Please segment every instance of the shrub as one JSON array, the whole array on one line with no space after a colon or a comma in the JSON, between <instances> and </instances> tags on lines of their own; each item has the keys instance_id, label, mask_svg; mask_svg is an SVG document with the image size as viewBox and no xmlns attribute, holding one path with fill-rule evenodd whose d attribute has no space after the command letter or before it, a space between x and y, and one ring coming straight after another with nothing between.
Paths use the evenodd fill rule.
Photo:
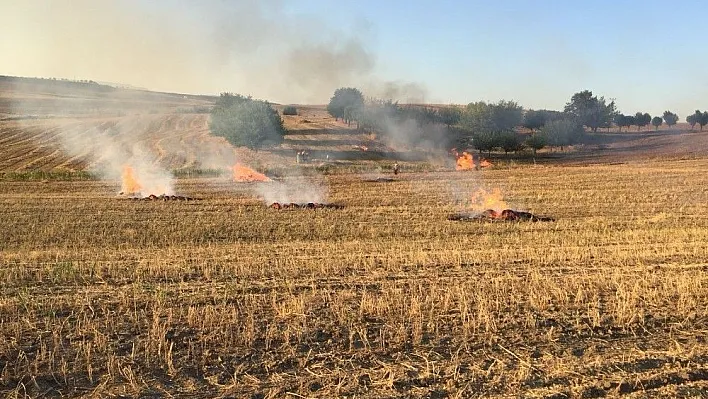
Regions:
<instances>
[{"instance_id":1,"label":"shrub","mask_svg":"<svg viewBox=\"0 0 708 399\"><path fill-rule=\"evenodd\" d=\"M243 146L254 149L277 145L282 142L285 131L282 120L275 109L268 103L263 101L250 99L242 96L224 93L217 102L211 113L211 118L209 126L212 134L226 138L233 146Z\"/></svg>"},{"instance_id":2,"label":"shrub","mask_svg":"<svg viewBox=\"0 0 708 399\"><path fill-rule=\"evenodd\" d=\"M297 109L295 106L285 106L282 112L283 115L296 115L298 114Z\"/></svg>"}]
</instances>

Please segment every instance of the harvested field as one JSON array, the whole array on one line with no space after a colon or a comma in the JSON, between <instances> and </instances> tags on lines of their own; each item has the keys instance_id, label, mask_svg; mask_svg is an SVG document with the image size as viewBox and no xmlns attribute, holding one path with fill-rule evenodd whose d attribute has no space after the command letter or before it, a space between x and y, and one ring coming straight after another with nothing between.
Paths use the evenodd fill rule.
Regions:
<instances>
[{"instance_id":1,"label":"harvested field","mask_svg":"<svg viewBox=\"0 0 708 399\"><path fill-rule=\"evenodd\" d=\"M178 396L203 397L357 397L361 398L500 397L702 397L708 388L708 224L707 159L669 160L612 165L505 168L476 172L405 173L387 184L370 184L351 174L327 176L328 200L345 208L312 212L275 212L245 192L230 191L208 179L178 179L176 191L202 201L116 201L116 184L102 181L0 182L0 218L4 225L0 247L0 391L9 396L55 397ZM445 219L464 206L455 202L481 186L500 188L508 205L558 219L551 223L461 223Z\"/></svg>"},{"instance_id":2,"label":"harvested field","mask_svg":"<svg viewBox=\"0 0 708 399\"><path fill-rule=\"evenodd\" d=\"M0 79L0 318L0 394L9 397L67 397L426 398L511 397L549 398L646 397L704 397L708 386L708 209L706 136L679 126L674 130L598 133L589 144L562 153L541 151L536 166L495 155L493 168L455 172L453 158L402 162L401 174L391 178L392 148L328 116L321 106L297 106L299 115L283 117L289 132L281 146L271 151L236 150L209 134L207 112L213 98L111 89L86 85L66 91L66 83L29 82L21 91L14 80ZM140 144L163 169L179 173L172 191L130 190L120 197L121 184L92 174L99 150L67 153L61 142L88 143L118 136L123 144ZM273 205L256 196L271 185L291 191L323 171L323 198ZM204 160L225 150L241 161L219 178ZM487 214L511 223L464 223L495 203L505 206ZM271 182L252 182L267 166L303 172L303 176L275 173ZM295 152L307 149L312 159L296 166ZM11 106L19 100L30 115L18 115ZM551 217L556 220L536 223L516 220Z\"/></svg>"}]
</instances>

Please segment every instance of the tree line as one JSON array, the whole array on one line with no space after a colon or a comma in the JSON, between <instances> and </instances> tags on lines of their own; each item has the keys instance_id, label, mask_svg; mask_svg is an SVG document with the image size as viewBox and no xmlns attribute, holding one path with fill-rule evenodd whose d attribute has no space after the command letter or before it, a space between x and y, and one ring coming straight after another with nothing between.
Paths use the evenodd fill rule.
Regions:
<instances>
[{"instance_id":1,"label":"tree line","mask_svg":"<svg viewBox=\"0 0 708 399\"><path fill-rule=\"evenodd\" d=\"M413 145L423 141L436 143L443 146L454 140L457 144L475 148L481 152L490 152L498 149L508 153L528 148L534 152L547 146L562 148L582 142L589 131L596 132L600 129L616 126L621 130L636 126L638 130L650 124L657 129L664 123L670 127L678 123L679 115L667 110L660 116L652 117L649 113L638 112L633 115L626 115L619 112L614 100L608 100L587 90L574 93L562 111L548 110L526 110L516 102L504 100L492 103L482 101L469 103L465 106L450 105L441 107L402 105L390 100L366 98L359 89L350 87L336 89L327 106L327 110L334 118L342 120L360 131L400 137L406 134L405 141ZM282 142L286 132L278 112L267 102L232 93L222 93L212 109L209 125L213 134L224 137L233 145L260 148L276 145ZM708 112L697 110L686 118L692 129L698 124L702 130L708 122ZM518 126L527 129L527 134L518 134ZM297 114L297 110L291 106L287 113Z\"/></svg>"},{"instance_id":2,"label":"tree line","mask_svg":"<svg viewBox=\"0 0 708 399\"><path fill-rule=\"evenodd\" d=\"M585 138L587 131L596 132L600 129L616 126L620 129L637 126L638 130L650 124L656 129L664 123L670 127L675 125L679 119L678 115L668 110L661 116L652 117L649 113L638 112L634 115L624 115L618 111L615 101L596 96L589 90L580 91L572 96L562 111L546 110L524 110L517 102L501 100L495 103L473 102L463 107L454 105L436 108L400 106L394 102L377 99L365 99L361 91L352 87L336 89L327 107L328 112L336 118L340 118L350 125L355 124L358 129L383 133L395 122L403 120L415 120L421 125L442 124L449 128L454 127L462 133L459 141L480 151L502 150L506 152L514 152L526 148L535 151L547 146L563 147L579 143ZM708 112L697 111L685 119L693 127L697 124L702 128L708 121ZM516 127L525 127L531 134L518 135Z\"/></svg>"}]
</instances>

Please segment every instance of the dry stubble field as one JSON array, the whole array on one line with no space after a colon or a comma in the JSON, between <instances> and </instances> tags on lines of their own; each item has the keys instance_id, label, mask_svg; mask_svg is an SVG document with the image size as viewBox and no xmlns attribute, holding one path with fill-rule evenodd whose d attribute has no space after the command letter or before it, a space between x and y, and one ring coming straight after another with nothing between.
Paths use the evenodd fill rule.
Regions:
<instances>
[{"instance_id":1,"label":"dry stubble field","mask_svg":"<svg viewBox=\"0 0 708 399\"><path fill-rule=\"evenodd\" d=\"M503 166L486 171L411 173L428 167L404 162L404 173L391 183L371 183L345 171L375 169L377 164L352 146L362 144L382 152L390 150L324 116L321 107L302 108L301 116L284 118L291 133L279 151L263 156L236 149L237 157L252 166L291 165L293 152L302 148L354 160L337 162L321 180L328 187L329 201L345 205L344 210L275 210L266 208L249 186L216 178L180 178L175 186L178 194L202 198L198 201L145 202L116 198L116 181L62 181L96 162L98 146L65 153L58 134L83 144L95 137L111 137L124 145L141 144L167 169L203 168L203 153L218 153L225 144L208 134L207 115L187 112L209 103L207 98L55 87L42 82L32 87L0 86L0 116L0 147L0 173L0 199L0 396L27 397L447 398L504 397L585 398L608 397L705 397L708 386L708 215L705 135L680 131L602 133L607 145L589 147L573 156L546 155L542 166ZM556 222L522 223L453 222L445 219L479 188L500 188L512 207L557 218ZM15 104L39 118L16 118Z\"/></svg>"},{"instance_id":2,"label":"dry stubble field","mask_svg":"<svg viewBox=\"0 0 708 399\"><path fill-rule=\"evenodd\" d=\"M365 183L356 175L327 176L331 201L347 205L344 210L278 211L266 208L244 187L208 179L180 179L178 191L204 199L191 202L140 202L112 198L116 187L105 182L0 182L0 216L3 221L0 282L0 385L7 396L67 396L320 397L598 397L627 394L631 397L701 397L708 386L708 317L705 306L708 301L708 221L705 159L669 163L642 162L620 165L529 167L470 172L410 173L391 183ZM479 186L501 187L511 205L558 218L548 223L464 223L445 220L458 207L452 199L463 197Z\"/></svg>"}]
</instances>

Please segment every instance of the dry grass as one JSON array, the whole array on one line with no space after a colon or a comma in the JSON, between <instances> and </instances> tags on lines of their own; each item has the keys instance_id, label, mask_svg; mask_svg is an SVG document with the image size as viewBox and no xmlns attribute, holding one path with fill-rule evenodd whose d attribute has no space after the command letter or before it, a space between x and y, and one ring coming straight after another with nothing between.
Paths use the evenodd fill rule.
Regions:
<instances>
[{"instance_id":1,"label":"dry grass","mask_svg":"<svg viewBox=\"0 0 708 399\"><path fill-rule=\"evenodd\" d=\"M189 113L190 107L208 107L210 99L126 91L114 94L47 92L43 87L20 90L0 86L0 114L13 116L0 121L0 190L0 391L3 397L167 397L326 398L615 397L705 397L708 386L708 216L703 135L684 131L601 134L595 142L568 155L548 154L543 162L566 166L533 167L498 161L495 169L478 172L402 173L394 183L366 183L361 176L341 172L355 170L375 173L388 164L352 146L365 145L385 159L389 148L325 116L324 106L298 106L299 116L284 117L289 133L281 149L265 154L236 149L239 160L255 167L294 169L294 151L307 148L318 159L330 154L338 161L326 163L330 202L345 204L342 210L274 211L252 196L248 186L208 177L178 179L177 192L204 200L185 202L146 202L115 199L116 185L87 174L92 154L65 155L58 146L60 130L82 137L105 134L116 124L128 123L127 135L150 150L165 169L199 172L200 151L221 150L226 144L208 134L207 115ZM501 188L511 206L558 219L550 223L462 223L445 220L480 186ZM16 119L12 108L18 100L39 119ZM433 169L425 164L404 163L404 171ZM323 166L314 162L301 168L311 173Z\"/></svg>"},{"instance_id":2,"label":"dry grass","mask_svg":"<svg viewBox=\"0 0 708 399\"><path fill-rule=\"evenodd\" d=\"M366 183L353 174L327 177L331 201L347 205L344 210L278 211L267 209L242 186L236 190L209 179L179 180L178 192L205 199L189 203L121 201L110 197L116 189L104 182L0 182L0 218L3 222L0 262L0 388L8 396L167 396L271 398L290 397L597 397L627 394L632 397L700 397L708 387L708 265L708 225L706 160L685 160L668 164L655 162L585 167L528 167L465 173L404 174L398 181L384 184ZM555 223L456 223L444 218L458 206L453 199L467 197L479 184L502 188L513 206L558 218Z\"/></svg>"}]
</instances>

